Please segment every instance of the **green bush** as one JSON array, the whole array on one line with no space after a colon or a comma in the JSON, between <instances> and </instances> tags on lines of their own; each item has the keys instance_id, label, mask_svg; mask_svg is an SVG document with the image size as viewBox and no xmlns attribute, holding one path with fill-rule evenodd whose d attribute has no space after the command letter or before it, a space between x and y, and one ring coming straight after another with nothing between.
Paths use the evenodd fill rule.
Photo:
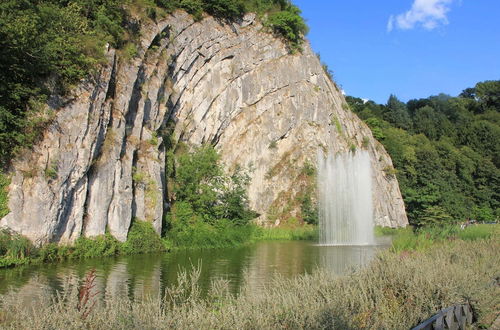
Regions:
<instances>
[{"instance_id":1,"label":"green bush","mask_svg":"<svg viewBox=\"0 0 500 330\"><path fill-rule=\"evenodd\" d=\"M120 250L120 244L111 234L107 233L107 234L98 236L94 238L90 238L82 237L78 238L73 246L69 250L68 248L70 258L85 258L106 257L113 256L118 254Z\"/></svg>"},{"instance_id":2,"label":"green bush","mask_svg":"<svg viewBox=\"0 0 500 330\"><path fill-rule=\"evenodd\" d=\"M290 44L292 50L298 50L303 40L303 36L308 32L308 28L303 18L300 16L301 12L299 8L293 5L289 5L285 10L270 14L266 24L270 26L273 30L275 32L284 37Z\"/></svg>"},{"instance_id":3,"label":"green bush","mask_svg":"<svg viewBox=\"0 0 500 330\"><path fill-rule=\"evenodd\" d=\"M29 263L29 258L35 253L35 249L31 242L25 237L11 232L5 229L0 229L0 267L7 267Z\"/></svg>"},{"instance_id":4,"label":"green bush","mask_svg":"<svg viewBox=\"0 0 500 330\"><path fill-rule=\"evenodd\" d=\"M123 243L120 249L122 253L127 254L138 254L145 253L160 252L166 250L161 239L157 232L154 229L151 223L137 220L133 220L133 221L128 234L127 241Z\"/></svg>"},{"instance_id":5,"label":"green bush","mask_svg":"<svg viewBox=\"0 0 500 330\"><path fill-rule=\"evenodd\" d=\"M229 221L238 225L244 225L256 216L248 207L246 188L250 179L247 174L238 169L231 176L225 175L222 165L219 160L219 155L212 146L206 145L195 149L193 152L183 154L178 157L174 178L174 191L176 198L175 204L181 203L179 207L173 209L175 214L176 210L182 213L170 218L175 221L189 223L194 223L198 221L214 224L221 220ZM189 217L184 213L189 212ZM196 217L195 222L192 217Z\"/></svg>"},{"instance_id":6,"label":"green bush","mask_svg":"<svg viewBox=\"0 0 500 330\"><path fill-rule=\"evenodd\" d=\"M241 17L245 13L245 9L244 2L240 0L203 0L204 4L203 7L206 12L216 17L227 19L235 19Z\"/></svg>"}]
</instances>

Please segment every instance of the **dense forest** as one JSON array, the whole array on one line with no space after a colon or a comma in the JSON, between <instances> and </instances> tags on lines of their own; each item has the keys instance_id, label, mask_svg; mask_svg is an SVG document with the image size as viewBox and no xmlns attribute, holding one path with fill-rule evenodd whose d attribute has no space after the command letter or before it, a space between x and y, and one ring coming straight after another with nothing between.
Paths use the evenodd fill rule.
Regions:
<instances>
[{"instance_id":1,"label":"dense forest","mask_svg":"<svg viewBox=\"0 0 500 330\"><path fill-rule=\"evenodd\" d=\"M500 168L500 81L486 81L477 84L474 88L467 88L457 98L442 94L422 99L416 99L403 103L392 94L385 105L348 96L347 100L352 110L370 126L374 135L385 147L393 160L396 172L388 175L396 175L400 185L408 214L410 223L417 226L458 222L468 219L475 219L481 221L497 221L500 215L500 193L499 188Z\"/></svg>"}]
</instances>

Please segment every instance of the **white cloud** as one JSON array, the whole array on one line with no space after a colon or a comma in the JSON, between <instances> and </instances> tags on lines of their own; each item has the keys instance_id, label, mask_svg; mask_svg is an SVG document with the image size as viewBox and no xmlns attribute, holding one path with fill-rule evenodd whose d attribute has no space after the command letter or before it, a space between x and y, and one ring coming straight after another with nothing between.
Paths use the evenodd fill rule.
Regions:
<instances>
[{"instance_id":1,"label":"white cloud","mask_svg":"<svg viewBox=\"0 0 500 330\"><path fill-rule=\"evenodd\" d=\"M414 0L411 9L404 13L395 16L393 15L390 16L387 24L387 31L390 32L395 28L403 30L413 29L417 26L421 26L427 30L431 30L439 26L448 24L447 14L450 10L450 5L455 0Z\"/></svg>"}]
</instances>

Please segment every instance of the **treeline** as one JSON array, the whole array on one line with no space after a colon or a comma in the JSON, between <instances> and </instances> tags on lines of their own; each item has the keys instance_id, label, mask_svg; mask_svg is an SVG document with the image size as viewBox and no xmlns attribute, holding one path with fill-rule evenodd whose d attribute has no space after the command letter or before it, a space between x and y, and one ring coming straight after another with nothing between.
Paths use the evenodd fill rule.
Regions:
<instances>
[{"instance_id":1,"label":"treeline","mask_svg":"<svg viewBox=\"0 0 500 330\"><path fill-rule=\"evenodd\" d=\"M106 43L133 55L134 43L138 41L141 26L140 20L156 20L179 8L191 13L196 19L200 19L203 11L223 20L237 20L249 11L257 12L269 28L287 41L291 49L298 49L308 28L300 15L300 10L288 0L1 0L0 5L0 71L2 75L0 82L0 167L6 168L16 152L23 148L29 148L53 117L53 113L48 112L45 106L49 95L63 95L82 79L89 76L102 60Z\"/></svg>"},{"instance_id":2,"label":"treeline","mask_svg":"<svg viewBox=\"0 0 500 330\"><path fill-rule=\"evenodd\" d=\"M457 97L452 97L442 94L422 99L409 100L406 104L391 95L386 105L377 104L372 101L365 102L360 98L346 97L351 109L370 126L374 135L384 146L389 153L394 163L396 173L388 173L397 176L405 203L410 223L418 226L459 222L469 219L484 221L497 221L500 214L499 186L500 172L500 81L485 81L465 90Z\"/></svg>"}]
</instances>

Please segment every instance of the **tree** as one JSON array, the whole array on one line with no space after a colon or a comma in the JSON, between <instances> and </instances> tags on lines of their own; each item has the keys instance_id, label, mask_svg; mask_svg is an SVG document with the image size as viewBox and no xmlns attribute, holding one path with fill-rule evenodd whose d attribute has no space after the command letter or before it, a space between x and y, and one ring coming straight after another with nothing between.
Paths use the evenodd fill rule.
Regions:
<instances>
[{"instance_id":1,"label":"tree","mask_svg":"<svg viewBox=\"0 0 500 330\"><path fill-rule=\"evenodd\" d=\"M396 96L390 95L387 103L385 113L384 111L383 117L385 120L399 128L406 129L411 128L411 120L407 109L405 104L398 100Z\"/></svg>"}]
</instances>

